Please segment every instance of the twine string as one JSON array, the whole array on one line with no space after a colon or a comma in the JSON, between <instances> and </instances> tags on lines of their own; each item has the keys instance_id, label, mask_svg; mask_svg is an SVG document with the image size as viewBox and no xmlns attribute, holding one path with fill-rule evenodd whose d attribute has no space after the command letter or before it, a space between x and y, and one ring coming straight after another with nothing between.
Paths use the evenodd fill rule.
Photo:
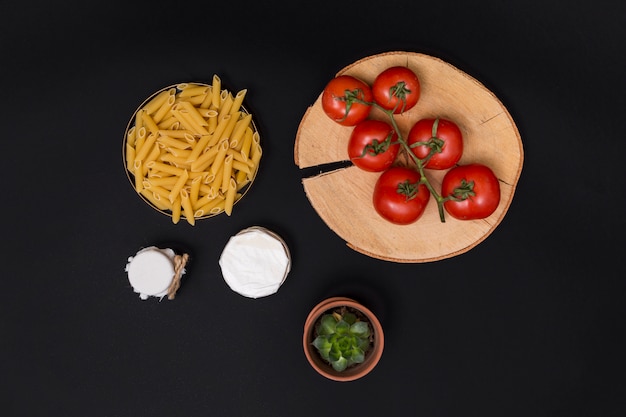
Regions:
<instances>
[{"instance_id":1,"label":"twine string","mask_svg":"<svg viewBox=\"0 0 626 417\"><path fill-rule=\"evenodd\" d=\"M175 273L171 283L167 291L168 299L171 300L175 298L176 293L180 287L180 284L184 268L188 260L189 256L187 253L182 255L175 255L174 259Z\"/></svg>"}]
</instances>

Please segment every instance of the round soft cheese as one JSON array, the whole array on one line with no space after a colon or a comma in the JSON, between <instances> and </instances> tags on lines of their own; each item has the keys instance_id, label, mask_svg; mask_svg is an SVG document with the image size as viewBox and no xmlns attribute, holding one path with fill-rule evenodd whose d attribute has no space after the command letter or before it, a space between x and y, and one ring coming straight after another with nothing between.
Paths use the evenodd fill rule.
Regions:
<instances>
[{"instance_id":1,"label":"round soft cheese","mask_svg":"<svg viewBox=\"0 0 626 417\"><path fill-rule=\"evenodd\" d=\"M151 296L163 298L166 294L175 274L174 261L175 254L173 250L169 249L162 249L152 246L138 251L136 255L128 258L128 263L126 266L129 281L134 291L140 295L140 298L144 300Z\"/></svg>"},{"instance_id":2,"label":"round soft cheese","mask_svg":"<svg viewBox=\"0 0 626 417\"><path fill-rule=\"evenodd\" d=\"M288 248L284 241L276 234L264 228L256 226L243 230L229 239L221 255L219 262L224 280L232 290L246 297L253 298L264 297L276 293L286 278L290 270L291 262Z\"/></svg>"}]
</instances>

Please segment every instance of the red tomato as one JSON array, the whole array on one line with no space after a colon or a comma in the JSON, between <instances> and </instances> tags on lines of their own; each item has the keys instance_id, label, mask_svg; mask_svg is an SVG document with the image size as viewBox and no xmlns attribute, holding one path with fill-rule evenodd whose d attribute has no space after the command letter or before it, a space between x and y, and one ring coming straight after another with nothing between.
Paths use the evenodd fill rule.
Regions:
<instances>
[{"instance_id":1,"label":"red tomato","mask_svg":"<svg viewBox=\"0 0 626 417\"><path fill-rule=\"evenodd\" d=\"M498 179L490 168L484 165L475 163L476 164L463 165L455 167L446 173L442 182L442 197L451 199L444 202L444 207L449 214L453 217L460 220L470 220L486 218L494 212L498 206L500 201L500 188Z\"/></svg>"},{"instance_id":2,"label":"red tomato","mask_svg":"<svg viewBox=\"0 0 626 417\"><path fill-rule=\"evenodd\" d=\"M425 168L441 170L453 167L461 158L463 151L463 139L461 131L455 123L451 121L443 119L421 119L410 130L407 137L407 141L413 152L419 159L426 160Z\"/></svg>"},{"instance_id":3,"label":"red tomato","mask_svg":"<svg viewBox=\"0 0 626 417\"><path fill-rule=\"evenodd\" d=\"M420 183L420 176L419 172L409 168L398 166L394 166L383 172L380 176L375 185L373 196L373 201L374 207L378 214L385 219L395 224L404 225L412 223L419 219L423 213L426 207L430 197L430 193L428 189L425 185Z\"/></svg>"},{"instance_id":4,"label":"red tomato","mask_svg":"<svg viewBox=\"0 0 626 417\"><path fill-rule=\"evenodd\" d=\"M372 91L375 102L382 107L388 110L392 110L396 114L407 111L415 106L419 99L420 95L420 82L417 76L411 69L401 66L394 66L385 70L378 75L372 85Z\"/></svg>"},{"instance_id":5,"label":"red tomato","mask_svg":"<svg viewBox=\"0 0 626 417\"><path fill-rule=\"evenodd\" d=\"M359 100L369 103L372 103L372 96L371 87L364 82L352 76L346 75L342 75L334 78L327 84L323 91L321 103L324 111L331 119L344 126L353 126L368 117L371 109L371 105L361 103Z\"/></svg>"},{"instance_id":6,"label":"red tomato","mask_svg":"<svg viewBox=\"0 0 626 417\"><path fill-rule=\"evenodd\" d=\"M365 171L376 172L383 171L391 166L395 160L401 146L397 140L397 134L391 125L383 121L377 120L366 119L355 126L351 134L348 146L348 154L352 162L357 166Z\"/></svg>"}]
</instances>

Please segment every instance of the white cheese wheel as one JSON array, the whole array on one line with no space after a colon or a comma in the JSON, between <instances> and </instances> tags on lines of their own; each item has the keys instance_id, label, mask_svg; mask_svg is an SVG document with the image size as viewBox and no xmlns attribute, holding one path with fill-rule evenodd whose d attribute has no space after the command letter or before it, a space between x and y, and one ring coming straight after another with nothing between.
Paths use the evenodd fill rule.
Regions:
<instances>
[{"instance_id":1,"label":"white cheese wheel","mask_svg":"<svg viewBox=\"0 0 626 417\"><path fill-rule=\"evenodd\" d=\"M290 270L291 262L289 250L283 239L275 233L262 227L255 226L243 230L229 239L221 255L219 262L224 280L231 289L243 296L250 298L261 298L276 293L285 280Z\"/></svg>"},{"instance_id":2,"label":"white cheese wheel","mask_svg":"<svg viewBox=\"0 0 626 417\"><path fill-rule=\"evenodd\" d=\"M140 298L144 300L151 296L162 298L167 295L167 291L175 275L175 268L174 264L175 252L171 249L160 249L154 246L151 246L138 251L136 255L128 258L128 262L126 266L129 281L134 291L139 294Z\"/></svg>"}]
</instances>

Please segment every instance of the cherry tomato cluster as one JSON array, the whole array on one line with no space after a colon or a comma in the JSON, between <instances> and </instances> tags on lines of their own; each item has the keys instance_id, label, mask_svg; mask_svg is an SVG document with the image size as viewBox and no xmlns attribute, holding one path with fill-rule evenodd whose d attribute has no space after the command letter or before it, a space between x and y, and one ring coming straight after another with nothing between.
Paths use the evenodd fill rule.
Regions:
<instances>
[{"instance_id":1,"label":"cherry tomato cluster","mask_svg":"<svg viewBox=\"0 0 626 417\"><path fill-rule=\"evenodd\" d=\"M427 118L417 121L410 129L406 138L402 137L393 115L404 113L418 104L421 91L420 81L415 72L405 66L394 66L381 71L371 85L351 75L340 75L332 79L324 89L321 101L322 107L327 116L341 125L353 127L348 146L348 156L357 167L370 172L382 172L373 191L373 205L378 214L385 219L396 224L411 224L422 216L431 196L436 200L441 221L445 222L444 210L453 217L460 220L471 220L486 218L495 211L500 201L500 186L497 178L490 168L478 163L457 165L463 153L463 134L454 121L438 118ZM425 174L425 169L446 170L439 194L433 187ZM372 107L377 107L389 116L389 122L370 118ZM401 164L398 157L404 151L414 164Z\"/></svg>"}]
</instances>

